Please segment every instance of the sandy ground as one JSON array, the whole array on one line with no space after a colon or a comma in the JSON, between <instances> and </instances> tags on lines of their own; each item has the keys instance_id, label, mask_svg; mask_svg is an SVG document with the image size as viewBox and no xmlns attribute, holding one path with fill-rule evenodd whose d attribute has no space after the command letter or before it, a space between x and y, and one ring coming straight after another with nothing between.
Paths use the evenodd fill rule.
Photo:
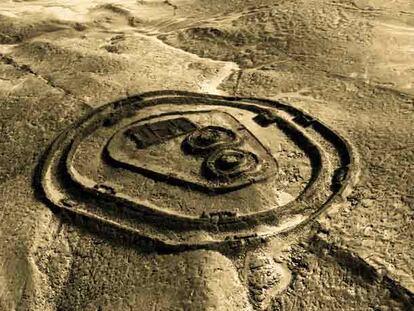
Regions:
<instances>
[{"instance_id":1,"label":"sandy ground","mask_svg":"<svg viewBox=\"0 0 414 311\"><path fill-rule=\"evenodd\" d=\"M281 310L410 310L414 297L414 231L413 227L414 185L414 3L409 0L315 0L241 1L197 0L47 1L3 1L0 5L0 237L0 310L246 310L271 308ZM121 246L117 242L98 237L70 223L64 222L39 200L33 186L32 179L36 165L54 136L75 120L95 107L137 93L163 89L175 89L214 94L265 97L285 100L321 119L349 139L359 157L361 173L359 183L345 202L320 219L310 240L290 246L283 258L289 258L294 277L286 283L287 289L270 291L265 304L252 303L251 290L239 267L239 259L208 251L162 254ZM267 256L279 257L280 243L260 250ZM375 280L364 276L363 269L375 272Z\"/></svg>"}]
</instances>

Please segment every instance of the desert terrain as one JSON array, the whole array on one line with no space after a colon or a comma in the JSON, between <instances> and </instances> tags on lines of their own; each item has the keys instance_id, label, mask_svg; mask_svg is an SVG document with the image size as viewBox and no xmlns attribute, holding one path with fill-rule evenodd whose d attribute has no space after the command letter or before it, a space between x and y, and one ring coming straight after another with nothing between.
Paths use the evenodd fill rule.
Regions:
<instances>
[{"instance_id":1,"label":"desert terrain","mask_svg":"<svg viewBox=\"0 0 414 311\"><path fill-rule=\"evenodd\" d=\"M121 0L54 0L9 0L0 4L0 310L299 310L413 310L414 306L414 4L411 0ZM131 242L119 235L99 232L72 220L47 204L39 191L37 172L54 138L79 119L110 103L138 94L164 90L173 90L245 98L261 98L285 102L320 120L350 143L358 173L347 194L302 230L285 238L280 236L236 249L161 249L155 245L138 239ZM308 172L297 170L295 181L306 180Z\"/></svg>"}]
</instances>

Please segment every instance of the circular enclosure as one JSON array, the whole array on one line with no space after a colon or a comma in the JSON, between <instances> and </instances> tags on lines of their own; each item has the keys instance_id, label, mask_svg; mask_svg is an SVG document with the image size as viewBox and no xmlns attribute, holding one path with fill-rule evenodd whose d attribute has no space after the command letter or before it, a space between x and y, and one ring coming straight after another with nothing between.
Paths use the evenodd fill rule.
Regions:
<instances>
[{"instance_id":1,"label":"circular enclosure","mask_svg":"<svg viewBox=\"0 0 414 311\"><path fill-rule=\"evenodd\" d=\"M235 178L239 178L243 175L251 175L255 172L260 171L260 160L254 153L245 151L240 149L231 148L227 149L219 149L211 153L205 161L205 170L206 176L213 179L230 180Z\"/></svg>"},{"instance_id":2,"label":"circular enclosure","mask_svg":"<svg viewBox=\"0 0 414 311\"><path fill-rule=\"evenodd\" d=\"M188 135L184 141L183 144L184 149L189 153L196 154L201 154L205 155L210 153L213 150L218 148L222 146L228 146L232 145L236 146L240 143L240 139L235 132L230 129L218 126L208 126L198 129Z\"/></svg>"},{"instance_id":3,"label":"circular enclosure","mask_svg":"<svg viewBox=\"0 0 414 311\"><path fill-rule=\"evenodd\" d=\"M102 106L75 124L58 137L49 150L42 168L41 185L47 199L65 212L83 217L138 236L144 236L168 245L202 246L271 236L288 232L311 221L326 209L354 178L354 160L348 144L344 139L319 121L285 103L260 99L234 98L173 91L161 91L144 94Z\"/></svg>"}]
</instances>

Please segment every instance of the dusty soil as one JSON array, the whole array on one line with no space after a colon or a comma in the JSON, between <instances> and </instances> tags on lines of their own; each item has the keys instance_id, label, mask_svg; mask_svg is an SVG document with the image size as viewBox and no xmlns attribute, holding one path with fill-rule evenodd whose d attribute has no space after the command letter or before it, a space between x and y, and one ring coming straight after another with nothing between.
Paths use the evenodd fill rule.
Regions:
<instances>
[{"instance_id":1,"label":"dusty soil","mask_svg":"<svg viewBox=\"0 0 414 311\"><path fill-rule=\"evenodd\" d=\"M259 0L185 0L61 1L33 0L29 1L5 1L0 4L0 237L0 309L5 310L412 310L414 303L414 190L414 140L414 3L409 0L384 1L380 0ZM359 179L348 197L320 217L303 232L287 239L277 238L259 245L227 250L168 251L140 242L130 243L119 237L98 232L64 217L41 199L36 182L36 168L54 137L77 119L96 108L113 101L143 92L171 89L213 94L283 100L321 120L349 140L358 159Z\"/></svg>"}]
</instances>

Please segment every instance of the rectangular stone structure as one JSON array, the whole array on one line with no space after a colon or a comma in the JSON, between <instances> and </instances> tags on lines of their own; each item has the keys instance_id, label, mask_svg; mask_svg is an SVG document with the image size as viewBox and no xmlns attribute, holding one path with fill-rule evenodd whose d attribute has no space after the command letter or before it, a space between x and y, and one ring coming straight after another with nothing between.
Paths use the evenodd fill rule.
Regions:
<instances>
[{"instance_id":1,"label":"rectangular stone structure","mask_svg":"<svg viewBox=\"0 0 414 311\"><path fill-rule=\"evenodd\" d=\"M156 145L168 140L194 131L198 127L189 120L183 117L179 118L164 120L152 123L149 123L137 126L128 130L126 134L136 143L137 148L144 149L152 145Z\"/></svg>"}]
</instances>

